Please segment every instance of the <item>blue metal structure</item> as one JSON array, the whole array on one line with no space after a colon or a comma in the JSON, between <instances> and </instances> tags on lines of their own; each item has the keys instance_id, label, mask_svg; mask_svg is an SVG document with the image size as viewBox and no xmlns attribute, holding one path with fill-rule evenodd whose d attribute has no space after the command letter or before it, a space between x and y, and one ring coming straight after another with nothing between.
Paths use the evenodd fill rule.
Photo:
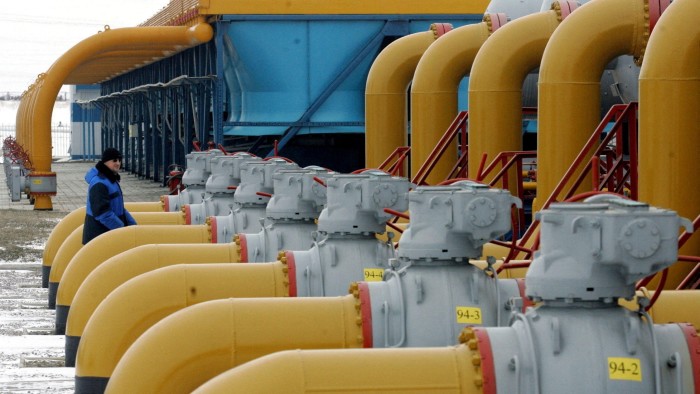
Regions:
<instances>
[{"instance_id":1,"label":"blue metal structure","mask_svg":"<svg viewBox=\"0 0 700 394\"><path fill-rule=\"evenodd\" d=\"M185 166L185 155L192 150L195 143L220 145L228 151L248 151L260 156L272 156L276 140L279 153L303 165L315 164L341 171L351 171L364 165L364 94L367 75L376 56L390 42L405 35L428 29L431 23L444 22L458 26L481 21L482 15L223 15L213 24L217 35L213 41L185 51L102 83L101 97L88 103L101 109L102 145L116 147L125 152L124 168L139 176L165 183L172 165Z\"/></svg>"}]
</instances>

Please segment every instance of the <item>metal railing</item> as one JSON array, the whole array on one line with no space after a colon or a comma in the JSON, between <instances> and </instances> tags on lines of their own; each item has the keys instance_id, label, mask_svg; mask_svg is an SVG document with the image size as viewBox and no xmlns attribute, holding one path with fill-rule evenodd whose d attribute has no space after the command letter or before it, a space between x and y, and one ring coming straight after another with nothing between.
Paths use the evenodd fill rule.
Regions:
<instances>
[{"instance_id":1,"label":"metal railing","mask_svg":"<svg viewBox=\"0 0 700 394\"><path fill-rule=\"evenodd\" d=\"M52 157L59 158L70 157L71 137L71 130L70 126L58 125L52 125L51 130ZM8 137L15 137L16 131L15 125L5 124L0 124L0 141L4 141Z\"/></svg>"}]
</instances>

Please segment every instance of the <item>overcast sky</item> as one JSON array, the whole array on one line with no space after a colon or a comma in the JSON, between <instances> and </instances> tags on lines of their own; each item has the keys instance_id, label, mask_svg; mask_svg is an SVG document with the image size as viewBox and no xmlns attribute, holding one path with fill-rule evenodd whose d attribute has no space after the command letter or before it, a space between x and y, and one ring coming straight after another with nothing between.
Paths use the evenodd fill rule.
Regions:
<instances>
[{"instance_id":1,"label":"overcast sky","mask_svg":"<svg viewBox=\"0 0 700 394\"><path fill-rule=\"evenodd\" d=\"M0 10L0 96L8 92L22 93L35 80L37 75L47 70L60 56L77 43L103 29L106 24L113 28L135 26L149 18L168 4L168 0L14 0L3 1Z\"/></svg>"}]
</instances>

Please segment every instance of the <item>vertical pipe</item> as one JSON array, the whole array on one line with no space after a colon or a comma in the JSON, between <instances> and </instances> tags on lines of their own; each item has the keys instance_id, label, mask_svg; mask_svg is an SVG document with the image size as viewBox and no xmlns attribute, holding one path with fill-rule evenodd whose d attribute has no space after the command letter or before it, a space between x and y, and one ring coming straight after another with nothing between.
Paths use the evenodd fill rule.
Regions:
<instances>
[{"instance_id":1,"label":"vertical pipe","mask_svg":"<svg viewBox=\"0 0 700 394\"><path fill-rule=\"evenodd\" d=\"M682 217L695 218L700 212L700 180L697 175L698 161L697 149L700 145L700 49L700 25L697 20L700 10L700 2L693 0L675 0L660 19L650 39L646 56L640 72L639 165L639 199L652 205L676 210ZM700 238L692 237L681 250L681 254L696 255L700 254ZM675 287L682 279L681 275L689 270L681 270L682 266L676 265L670 270L669 285Z\"/></svg>"},{"instance_id":2,"label":"vertical pipe","mask_svg":"<svg viewBox=\"0 0 700 394\"><path fill-rule=\"evenodd\" d=\"M524 16L506 24L495 32L484 45L476 56L472 70L469 89L470 124L469 143L469 177L475 177L484 154L488 164L502 151L522 151L522 85L528 73L539 66L546 45L562 18L560 9ZM518 177L511 172L509 188L514 193L518 187L513 183ZM483 181L490 182L491 178Z\"/></svg>"},{"instance_id":3,"label":"vertical pipe","mask_svg":"<svg viewBox=\"0 0 700 394\"><path fill-rule=\"evenodd\" d=\"M392 152L396 147L406 145L407 117L407 91L421 56L437 37L432 31L426 31L412 34L401 38L393 42L383 49L374 61L369 71L367 79L365 95L365 168L377 168Z\"/></svg>"},{"instance_id":4,"label":"vertical pipe","mask_svg":"<svg viewBox=\"0 0 700 394\"><path fill-rule=\"evenodd\" d=\"M532 211L538 210L551 193L600 121L600 79L605 66L616 57L622 55L633 55L637 59L641 58L649 32L649 13L644 10L649 4L644 0L597 0L584 4L572 15L561 23L550 39L543 54L539 77L538 181L538 196ZM590 185L590 179L582 184ZM589 156L583 161L588 163Z\"/></svg>"},{"instance_id":5,"label":"vertical pipe","mask_svg":"<svg viewBox=\"0 0 700 394\"><path fill-rule=\"evenodd\" d=\"M482 23L464 26L453 30L429 47L418 63L411 88L411 173L415 175L428 157L436 143L445 132L458 113L458 88L462 79L470 73L473 61L477 53L490 34L489 25ZM457 152L456 143L451 143L444 159L437 163L431 174L426 180L428 184L440 183L449 173L454 161Z\"/></svg>"}]
</instances>

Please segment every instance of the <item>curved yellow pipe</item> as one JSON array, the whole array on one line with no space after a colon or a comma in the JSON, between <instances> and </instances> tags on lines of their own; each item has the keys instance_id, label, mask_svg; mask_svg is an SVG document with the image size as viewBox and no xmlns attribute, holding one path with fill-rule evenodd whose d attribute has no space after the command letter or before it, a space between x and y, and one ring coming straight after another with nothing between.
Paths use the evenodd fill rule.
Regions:
<instances>
[{"instance_id":1,"label":"curved yellow pipe","mask_svg":"<svg viewBox=\"0 0 700 394\"><path fill-rule=\"evenodd\" d=\"M162 268L137 276L121 285L105 299L95 311L86 326L82 336L68 338L66 343L79 343L76 366L76 376L109 379L119 361L130 346L147 330L163 319L190 306L208 301L232 298L289 297L289 282L285 265L279 261L275 263L249 264L182 264Z\"/></svg>"},{"instance_id":2,"label":"curved yellow pipe","mask_svg":"<svg viewBox=\"0 0 700 394\"><path fill-rule=\"evenodd\" d=\"M92 271L86 278L74 296L66 324L66 336L81 337L89 319L100 304L107 296L122 284L138 276L161 268L179 264L236 263L238 259L237 247L235 243L222 244L152 244L139 246L113 256Z\"/></svg>"},{"instance_id":3,"label":"curved yellow pipe","mask_svg":"<svg viewBox=\"0 0 700 394\"><path fill-rule=\"evenodd\" d=\"M502 151L522 151L522 85L528 73L539 66L546 45L550 37L559 24L562 15L554 10L524 16L508 23L493 33L478 52L471 70L469 88L469 176L476 179L483 153L487 155L488 164ZM515 167L509 174L509 190L517 196ZM484 180L491 181L497 170Z\"/></svg>"},{"instance_id":4,"label":"curved yellow pipe","mask_svg":"<svg viewBox=\"0 0 700 394\"><path fill-rule=\"evenodd\" d=\"M207 225L183 226L155 225L142 226L137 225L125 227L108 232L94 239L78 251L65 268L62 276L58 278L59 285L57 291L56 306L68 306L72 303L75 293L88 275L97 267L111 257L125 251L141 245L163 243L178 243L182 244L211 243L211 228Z\"/></svg>"},{"instance_id":5,"label":"curved yellow pipe","mask_svg":"<svg viewBox=\"0 0 700 394\"><path fill-rule=\"evenodd\" d=\"M584 4L562 22L550 39L543 54L539 75L538 112L538 197L533 210L540 210L541 206L554 190L560 180L601 120L600 107L600 80L605 66L617 56L628 54L640 58L645 44L644 34L648 32L648 15L645 11L646 0L597 0ZM584 182L580 191L590 190L590 179Z\"/></svg>"},{"instance_id":6,"label":"curved yellow pipe","mask_svg":"<svg viewBox=\"0 0 700 394\"><path fill-rule=\"evenodd\" d=\"M207 380L235 366L276 351L298 348L314 349L337 348L356 348L362 346L361 320L359 313L359 300L352 295L341 297L269 298L230 299L211 301L192 306L167 317L149 329L129 348L117 365L107 387L107 392L118 393L136 392L189 393Z\"/></svg>"},{"instance_id":7,"label":"curved yellow pipe","mask_svg":"<svg viewBox=\"0 0 700 394\"><path fill-rule=\"evenodd\" d=\"M158 44L176 47L189 47L209 41L213 36L213 29L209 24L201 23L192 27L139 27L107 30L92 36L78 43L56 60L46 73L32 109L32 141L29 150L36 172L40 174L51 173L51 130L50 125L54 102L62 86L72 71L92 57L111 50L136 49L144 47L149 48ZM37 196L35 200L35 209L52 209L50 196Z\"/></svg>"},{"instance_id":8,"label":"curved yellow pipe","mask_svg":"<svg viewBox=\"0 0 700 394\"><path fill-rule=\"evenodd\" d=\"M437 39L432 31L411 34L400 38L393 42L380 52L370 68L366 83L365 102L365 168L377 168L393 151L397 147L406 145L407 119L407 91L418 62L425 51Z\"/></svg>"},{"instance_id":9,"label":"curved yellow pipe","mask_svg":"<svg viewBox=\"0 0 700 394\"><path fill-rule=\"evenodd\" d=\"M83 248L82 237L83 226L81 224L71 233L59 247L51 266L51 272L49 278L49 282L59 282L67 266L77 253ZM132 215L139 225L126 227L132 229L140 226L163 225L173 225L184 224L184 218L181 212L134 212Z\"/></svg>"},{"instance_id":10,"label":"curved yellow pipe","mask_svg":"<svg viewBox=\"0 0 700 394\"><path fill-rule=\"evenodd\" d=\"M700 180L697 175L697 150L700 145L700 72L698 65L700 61L700 26L697 22L697 17L700 13L700 3L696 1L676 0L668 7L659 20L650 39L639 77L639 199L652 205L676 210L682 216L694 219L700 214ZM690 264L676 264L672 269L668 284L676 286L689 269ZM693 235L681 250L682 254L700 256L700 237Z\"/></svg>"},{"instance_id":11,"label":"curved yellow pipe","mask_svg":"<svg viewBox=\"0 0 700 394\"><path fill-rule=\"evenodd\" d=\"M78 227L84 223L85 215L85 207L83 206L72 211L64 217L59 222L52 230L46 242L42 257L42 266L50 268L59 249L69 235Z\"/></svg>"},{"instance_id":12,"label":"curved yellow pipe","mask_svg":"<svg viewBox=\"0 0 700 394\"><path fill-rule=\"evenodd\" d=\"M201 394L230 393L263 394L279 392L282 387L285 393L380 393L481 393L484 379L479 365L480 355L465 345L450 347L428 348L319 350L292 350L276 353L250 362L223 373L199 387L192 393Z\"/></svg>"},{"instance_id":13,"label":"curved yellow pipe","mask_svg":"<svg viewBox=\"0 0 700 394\"><path fill-rule=\"evenodd\" d=\"M490 30L486 22L463 26L447 33L427 49L417 65L411 88L411 173L415 175L430 153L458 113L458 90L461 80L468 75L477 52L489 36ZM437 163L427 180L427 184L435 184L445 179L449 173L454 162L448 158ZM446 155L455 154L457 145L452 143L446 152Z\"/></svg>"},{"instance_id":14,"label":"curved yellow pipe","mask_svg":"<svg viewBox=\"0 0 700 394\"><path fill-rule=\"evenodd\" d=\"M61 220L52 230L46 242L42 258L42 265L45 267L51 267L56 254L60 247L66 239L76 228L84 223L85 215L85 207L81 207L72 211L64 217ZM160 202L135 202L130 203L125 203L125 207L130 213L141 212L162 212L162 206Z\"/></svg>"}]
</instances>

